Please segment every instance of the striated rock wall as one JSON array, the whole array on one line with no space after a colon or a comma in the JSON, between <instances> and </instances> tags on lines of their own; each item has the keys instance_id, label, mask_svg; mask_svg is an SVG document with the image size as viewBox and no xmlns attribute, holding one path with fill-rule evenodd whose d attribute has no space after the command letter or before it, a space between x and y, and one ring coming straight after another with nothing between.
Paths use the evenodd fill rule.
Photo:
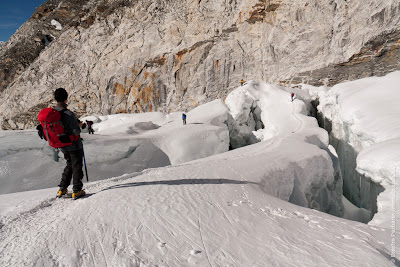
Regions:
<instances>
[{"instance_id":1,"label":"striated rock wall","mask_svg":"<svg viewBox=\"0 0 400 267\"><path fill-rule=\"evenodd\" d=\"M102 1L52 0L43 4L0 51L0 112L3 129L33 128L38 110L52 102L52 91L58 87L65 87L70 93L70 107L80 115L130 112L187 110L216 98L224 98L228 92L239 85L241 79L288 83L309 81L314 84L330 84L360 76L381 75L399 67L398 39L400 14L400 0L360 0L356 1L338 0L176 0L106 0ZM60 22L63 30L58 30L51 23L52 19ZM51 43L46 42L45 36L51 36ZM32 34L41 31L35 40ZM369 71L365 71L364 64L368 64Z\"/></svg>"},{"instance_id":2,"label":"striated rock wall","mask_svg":"<svg viewBox=\"0 0 400 267\"><path fill-rule=\"evenodd\" d=\"M323 85L332 86L338 83L348 80L355 80L367 77L376 76L383 76L389 73L400 69L400 29L391 33L386 33L378 36L364 45L360 52L354 55L348 60L342 63L330 64L326 67L319 69L303 72L294 77L292 77L290 82L295 83L306 83L318 86Z\"/></svg>"}]
</instances>

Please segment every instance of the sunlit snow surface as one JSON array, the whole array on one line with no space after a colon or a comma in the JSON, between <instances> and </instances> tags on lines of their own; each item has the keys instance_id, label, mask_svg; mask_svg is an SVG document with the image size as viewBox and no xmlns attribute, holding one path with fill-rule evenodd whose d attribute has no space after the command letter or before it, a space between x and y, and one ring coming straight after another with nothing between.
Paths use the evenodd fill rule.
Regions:
<instances>
[{"instance_id":1,"label":"sunlit snow surface","mask_svg":"<svg viewBox=\"0 0 400 267\"><path fill-rule=\"evenodd\" d=\"M220 99L198 107L187 114L187 125L182 125L181 113L165 115L158 113L131 115L92 116L87 118L95 121L95 135L82 134L90 178L102 180L84 184L89 197L80 200L54 199L64 162L54 162L54 155L44 142L37 137L35 131L1 132L0 143L2 153L0 159L2 170L1 183L13 192L53 186L52 188L0 195L0 266L277 266L390 266L391 230L349 221L300 206L311 207L333 213L342 213L341 181L332 151L328 146L328 136L324 130L319 129L315 119L307 116L305 107L310 98L306 92L296 92L298 99L291 103L289 92L282 87L250 82L245 86L237 89L231 95L240 95L242 99L228 97L224 104ZM251 122L243 108L234 110L236 106L253 101L260 110L259 115L266 128L257 130L255 136L263 141L229 152L229 130L227 123L232 127L232 117L244 116L244 121ZM252 131L238 124L233 126L248 132Z\"/></svg>"}]
</instances>

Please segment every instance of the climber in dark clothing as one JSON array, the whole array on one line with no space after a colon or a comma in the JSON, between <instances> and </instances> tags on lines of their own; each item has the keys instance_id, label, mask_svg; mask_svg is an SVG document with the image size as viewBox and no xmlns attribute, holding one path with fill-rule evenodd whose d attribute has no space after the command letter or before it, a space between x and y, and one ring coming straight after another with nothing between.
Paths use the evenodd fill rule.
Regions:
<instances>
[{"instance_id":1,"label":"climber in dark clothing","mask_svg":"<svg viewBox=\"0 0 400 267\"><path fill-rule=\"evenodd\" d=\"M72 197L77 198L85 196L86 192L82 189L83 185L82 181L83 175L82 166L83 168L83 144L80 135L82 124L76 117L74 113L67 109L68 94L65 89L59 88L55 91L54 96L57 102L57 106L53 108L61 112L61 120L66 132L72 133L76 140L71 145L60 148L64 155L67 164L63 172L61 181L59 185L60 188L58 194L59 198L64 195L69 191L67 189L73 177L73 192Z\"/></svg>"},{"instance_id":2,"label":"climber in dark clothing","mask_svg":"<svg viewBox=\"0 0 400 267\"><path fill-rule=\"evenodd\" d=\"M94 134L94 129L93 131L92 125L94 124L93 121L86 121L86 122L88 129L89 134Z\"/></svg>"},{"instance_id":3,"label":"climber in dark clothing","mask_svg":"<svg viewBox=\"0 0 400 267\"><path fill-rule=\"evenodd\" d=\"M182 114L183 125L186 125L186 115L187 114L183 113Z\"/></svg>"}]
</instances>

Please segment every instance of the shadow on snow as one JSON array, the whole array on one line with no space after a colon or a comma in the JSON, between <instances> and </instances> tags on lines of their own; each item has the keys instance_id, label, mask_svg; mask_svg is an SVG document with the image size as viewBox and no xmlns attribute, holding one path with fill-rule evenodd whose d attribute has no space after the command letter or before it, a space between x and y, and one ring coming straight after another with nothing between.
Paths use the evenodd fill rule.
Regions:
<instances>
[{"instance_id":1,"label":"shadow on snow","mask_svg":"<svg viewBox=\"0 0 400 267\"><path fill-rule=\"evenodd\" d=\"M245 181L241 181L226 179L178 179L176 180L152 181L146 182L135 182L117 185L112 186L104 189L102 191L113 189L141 186L156 185L187 185L208 184L254 184L258 185L258 183Z\"/></svg>"}]
</instances>

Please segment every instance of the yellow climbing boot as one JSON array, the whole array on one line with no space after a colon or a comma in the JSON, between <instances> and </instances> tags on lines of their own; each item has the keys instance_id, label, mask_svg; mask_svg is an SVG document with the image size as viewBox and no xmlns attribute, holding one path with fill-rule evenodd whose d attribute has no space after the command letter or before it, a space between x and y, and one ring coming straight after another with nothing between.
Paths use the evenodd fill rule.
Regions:
<instances>
[{"instance_id":1,"label":"yellow climbing boot","mask_svg":"<svg viewBox=\"0 0 400 267\"><path fill-rule=\"evenodd\" d=\"M57 197L59 198L67 194L68 193L68 189L66 188L60 188L58 192Z\"/></svg>"},{"instance_id":2,"label":"yellow climbing boot","mask_svg":"<svg viewBox=\"0 0 400 267\"><path fill-rule=\"evenodd\" d=\"M80 191L75 193L75 191L72 195L72 198L75 199L77 199L85 196L86 194L84 190L80 190Z\"/></svg>"}]
</instances>

